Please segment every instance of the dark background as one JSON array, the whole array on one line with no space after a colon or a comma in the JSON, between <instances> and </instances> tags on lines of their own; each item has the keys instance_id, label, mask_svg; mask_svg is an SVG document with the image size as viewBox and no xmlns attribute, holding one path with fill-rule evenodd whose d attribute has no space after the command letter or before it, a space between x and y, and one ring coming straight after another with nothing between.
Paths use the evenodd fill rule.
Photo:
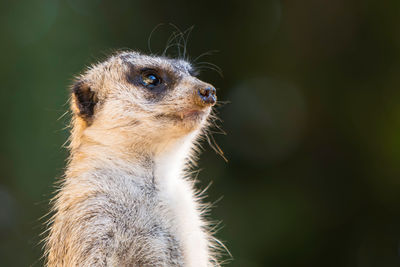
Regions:
<instances>
[{"instance_id":1,"label":"dark background","mask_svg":"<svg viewBox=\"0 0 400 267\"><path fill-rule=\"evenodd\" d=\"M187 47L191 60L210 50L220 51L197 61L216 63L223 71L223 77L205 68L200 77L216 86L220 100L230 102L218 108L225 135L215 134L215 138L229 160L228 164L205 143L200 162L199 186L203 188L212 180L208 201L215 201L223 196L211 213L211 218L223 221L217 236L229 247L234 259L228 266L265 267L329 266L374 267L399 266L400 220L400 1L314 0L291 1L277 0L253 1L139 1L25 0L0 3L0 232L0 266L41 266L41 233L44 229L42 216L48 211L55 180L62 175L67 152L62 146L68 135L68 116L58 119L67 109L68 88L73 77L85 67L118 48L129 48L148 53L148 37L158 24L165 23L154 31L150 46L154 53L161 53L168 38L175 29L170 22L183 31L194 25ZM176 48L170 48L169 55L176 55Z\"/></svg>"}]
</instances>

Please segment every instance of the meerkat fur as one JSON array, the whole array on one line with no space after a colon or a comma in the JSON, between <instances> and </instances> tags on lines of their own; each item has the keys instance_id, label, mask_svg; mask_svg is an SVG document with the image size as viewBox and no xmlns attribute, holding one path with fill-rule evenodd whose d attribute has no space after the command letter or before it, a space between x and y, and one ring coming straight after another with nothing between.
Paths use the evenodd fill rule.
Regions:
<instances>
[{"instance_id":1,"label":"meerkat fur","mask_svg":"<svg viewBox=\"0 0 400 267\"><path fill-rule=\"evenodd\" d=\"M193 67L184 60L145 55L135 52L127 51L114 54L105 61L92 66L77 78L71 89L71 134L69 142L70 158L58 191L53 201L53 215L50 220L49 233L45 241L46 266L133 266L174 266L201 267L218 266L215 248L217 244L202 215L203 207L193 185L193 181L185 172L196 153L196 144L208 125L209 115L216 100L215 89L209 84L201 81L193 75Z\"/></svg>"}]
</instances>

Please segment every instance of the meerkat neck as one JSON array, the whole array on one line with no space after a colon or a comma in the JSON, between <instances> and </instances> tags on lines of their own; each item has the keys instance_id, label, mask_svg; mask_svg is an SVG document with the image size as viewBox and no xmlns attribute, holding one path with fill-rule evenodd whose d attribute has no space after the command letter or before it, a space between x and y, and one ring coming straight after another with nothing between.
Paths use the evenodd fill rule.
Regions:
<instances>
[{"instance_id":1,"label":"meerkat neck","mask_svg":"<svg viewBox=\"0 0 400 267\"><path fill-rule=\"evenodd\" d=\"M157 154L154 159L155 163L155 176L162 179L166 179L174 177L181 177L185 168L186 163L189 161L193 151L194 146L193 142L196 134L192 134L183 138L182 138L167 146L161 150Z\"/></svg>"},{"instance_id":2,"label":"meerkat neck","mask_svg":"<svg viewBox=\"0 0 400 267\"><path fill-rule=\"evenodd\" d=\"M186 164L190 158L194 147L194 143L197 133L195 132L178 139L173 139L163 143L151 144L144 146L142 142L133 139L129 144L125 142L120 145L113 145L93 140L89 140L88 136L82 135L81 138L87 139L83 142L79 142L80 145L71 149L71 155L69 167L67 173L67 177L80 175L82 172L89 171L93 169L104 168L120 169L130 171L134 169L136 174L144 173L153 175L158 179L172 179L172 177L182 177Z\"/></svg>"}]
</instances>

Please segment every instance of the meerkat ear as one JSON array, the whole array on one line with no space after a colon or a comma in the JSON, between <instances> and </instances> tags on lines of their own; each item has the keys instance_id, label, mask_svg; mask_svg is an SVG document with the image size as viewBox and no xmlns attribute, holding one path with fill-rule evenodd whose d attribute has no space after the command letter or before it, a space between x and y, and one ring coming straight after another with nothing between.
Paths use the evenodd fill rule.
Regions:
<instances>
[{"instance_id":1,"label":"meerkat ear","mask_svg":"<svg viewBox=\"0 0 400 267\"><path fill-rule=\"evenodd\" d=\"M94 108L97 102L97 99L95 93L91 88L87 81L81 80L75 83L72 87L73 102L75 105L74 109L75 108L77 112L77 114L85 119L89 119L93 116L94 112Z\"/></svg>"}]
</instances>

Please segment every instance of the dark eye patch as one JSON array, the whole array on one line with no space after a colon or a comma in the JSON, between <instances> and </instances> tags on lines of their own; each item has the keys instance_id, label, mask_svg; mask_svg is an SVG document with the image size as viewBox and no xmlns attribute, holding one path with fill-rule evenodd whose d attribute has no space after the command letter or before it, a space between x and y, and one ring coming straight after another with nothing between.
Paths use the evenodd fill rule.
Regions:
<instances>
[{"instance_id":1,"label":"dark eye patch","mask_svg":"<svg viewBox=\"0 0 400 267\"><path fill-rule=\"evenodd\" d=\"M129 69L126 75L126 78L128 82L136 86L144 89L148 92L152 94L161 95L165 92L169 90L174 88L175 83L178 78L173 72L167 70L161 69L157 66L147 67L141 68L130 63Z\"/></svg>"}]
</instances>

